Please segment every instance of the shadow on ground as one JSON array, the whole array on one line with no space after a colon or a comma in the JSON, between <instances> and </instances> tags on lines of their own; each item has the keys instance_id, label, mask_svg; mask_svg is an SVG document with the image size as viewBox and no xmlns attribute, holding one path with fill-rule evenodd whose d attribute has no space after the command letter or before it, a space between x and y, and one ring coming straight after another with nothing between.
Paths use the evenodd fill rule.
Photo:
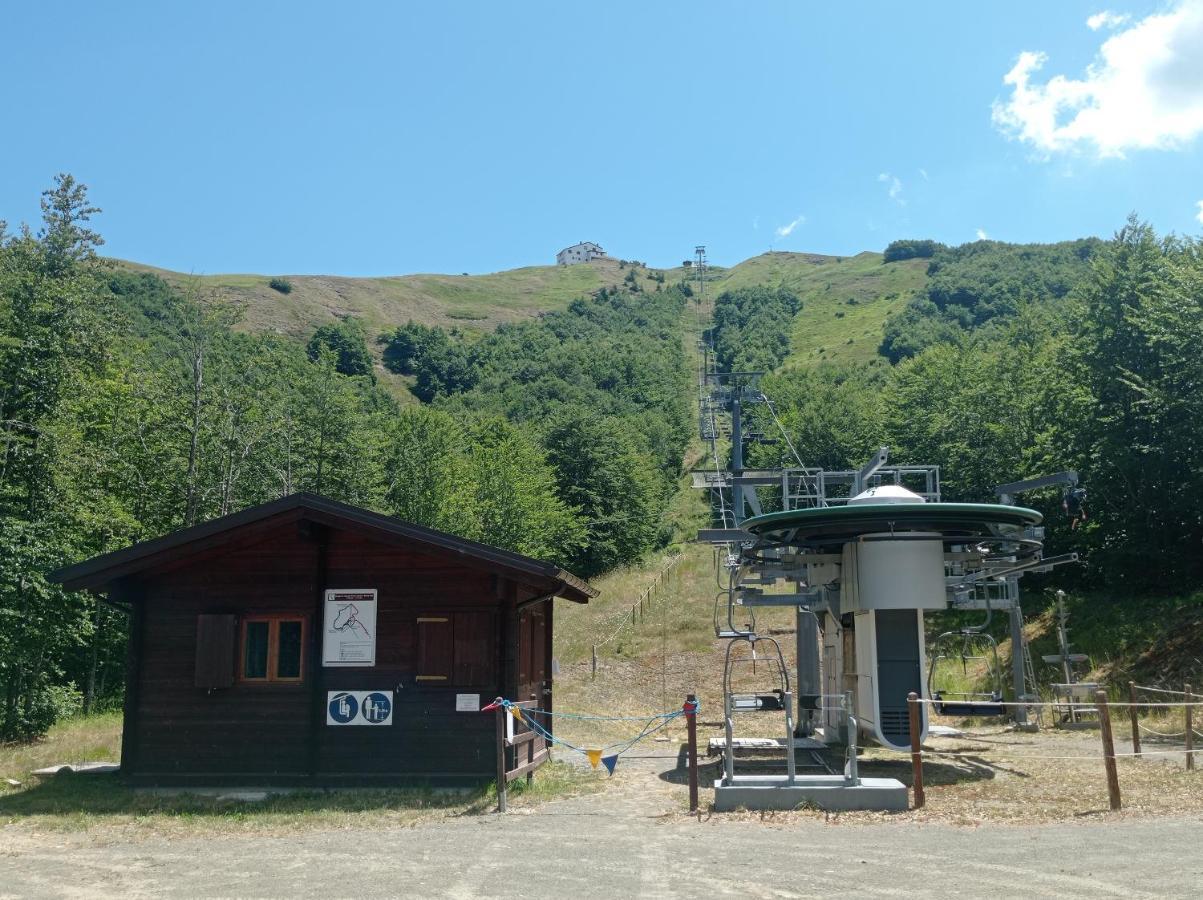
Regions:
<instances>
[{"instance_id":1,"label":"shadow on ground","mask_svg":"<svg viewBox=\"0 0 1203 900\"><path fill-rule=\"evenodd\" d=\"M380 811L443 811L453 814L470 815L490 811L495 801L487 788L455 792L428 787L315 790L293 790L270 794L263 800L227 799L195 793L164 793L133 789L122 781L119 775L84 775L60 774L46 781L0 797L0 816L17 817L44 815L129 815L226 816L245 812L286 814L345 813ZM239 789L233 788L230 793L236 795Z\"/></svg>"}]
</instances>

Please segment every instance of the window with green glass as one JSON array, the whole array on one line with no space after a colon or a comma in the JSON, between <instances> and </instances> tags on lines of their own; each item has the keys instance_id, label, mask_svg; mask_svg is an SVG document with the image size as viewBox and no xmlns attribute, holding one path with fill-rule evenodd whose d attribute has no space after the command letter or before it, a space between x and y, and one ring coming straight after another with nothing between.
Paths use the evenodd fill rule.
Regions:
<instances>
[{"instance_id":1,"label":"window with green glass","mask_svg":"<svg viewBox=\"0 0 1203 900\"><path fill-rule=\"evenodd\" d=\"M300 682L303 677L305 622L304 618L281 616L244 618L242 632L242 680L253 682Z\"/></svg>"}]
</instances>

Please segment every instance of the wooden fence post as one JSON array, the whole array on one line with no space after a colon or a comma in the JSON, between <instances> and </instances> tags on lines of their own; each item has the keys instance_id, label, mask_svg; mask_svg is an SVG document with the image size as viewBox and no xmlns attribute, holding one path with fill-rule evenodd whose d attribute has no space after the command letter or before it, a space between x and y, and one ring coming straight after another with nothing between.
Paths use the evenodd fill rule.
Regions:
<instances>
[{"instance_id":1,"label":"wooden fence post","mask_svg":"<svg viewBox=\"0 0 1203 900\"><path fill-rule=\"evenodd\" d=\"M685 714L687 722L688 754L689 810L692 814L698 811L699 803L698 766L696 712L697 706L695 693L687 694L685 706Z\"/></svg>"},{"instance_id":2,"label":"wooden fence post","mask_svg":"<svg viewBox=\"0 0 1203 900\"><path fill-rule=\"evenodd\" d=\"M1193 746L1193 709L1192 705L1193 697L1191 684L1185 684L1185 698L1186 702L1185 711L1185 761L1187 770L1194 770Z\"/></svg>"},{"instance_id":3,"label":"wooden fence post","mask_svg":"<svg viewBox=\"0 0 1203 900\"><path fill-rule=\"evenodd\" d=\"M506 732L505 717L509 712L504 706L498 705L495 714L497 749L497 783L498 813L505 813L507 809L507 780L505 744Z\"/></svg>"},{"instance_id":4,"label":"wooden fence post","mask_svg":"<svg viewBox=\"0 0 1203 900\"><path fill-rule=\"evenodd\" d=\"M916 692L910 692L907 698L908 702L914 799L913 808L918 809L923 808L925 804L925 793L923 780L921 736L922 711Z\"/></svg>"},{"instance_id":5,"label":"wooden fence post","mask_svg":"<svg viewBox=\"0 0 1203 900\"><path fill-rule=\"evenodd\" d=\"M595 643L592 647L592 668L591 677L595 679L597 672L597 646Z\"/></svg>"},{"instance_id":6,"label":"wooden fence post","mask_svg":"<svg viewBox=\"0 0 1203 900\"><path fill-rule=\"evenodd\" d=\"M1106 693L1101 690L1096 692L1095 699L1099 718L1110 807L1113 812L1121 809L1121 798L1118 777L1111 719Z\"/></svg>"},{"instance_id":7,"label":"wooden fence post","mask_svg":"<svg viewBox=\"0 0 1203 900\"><path fill-rule=\"evenodd\" d=\"M1142 751L1136 694L1136 689L1133 681L1129 681L1129 700L1130 704L1129 709L1132 732L1132 739L1133 751L1136 756L1140 756Z\"/></svg>"}]
</instances>

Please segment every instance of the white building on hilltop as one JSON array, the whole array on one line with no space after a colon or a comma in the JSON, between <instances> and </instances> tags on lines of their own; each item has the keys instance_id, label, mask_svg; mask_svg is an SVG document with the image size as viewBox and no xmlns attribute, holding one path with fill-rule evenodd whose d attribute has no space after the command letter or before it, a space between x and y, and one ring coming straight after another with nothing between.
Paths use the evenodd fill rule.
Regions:
<instances>
[{"instance_id":1,"label":"white building on hilltop","mask_svg":"<svg viewBox=\"0 0 1203 900\"><path fill-rule=\"evenodd\" d=\"M586 241L566 248L556 254L556 264L564 266L588 262L594 259L604 259L609 258L601 246L593 242Z\"/></svg>"}]
</instances>

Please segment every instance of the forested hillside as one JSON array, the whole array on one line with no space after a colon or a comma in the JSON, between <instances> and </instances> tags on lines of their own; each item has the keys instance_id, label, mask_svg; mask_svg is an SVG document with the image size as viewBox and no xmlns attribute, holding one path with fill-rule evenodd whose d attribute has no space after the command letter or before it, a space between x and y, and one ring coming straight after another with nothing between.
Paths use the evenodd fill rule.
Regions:
<instances>
[{"instance_id":1,"label":"forested hillside","mask_svg":"<svg viewBox=\"0 0 1203 900\"><path fill-rule=\"evenodd\" d=\"M1089 492L1088 519L1074 528L1060 511L1057 491L1022 498L1049 514L1051 549L1083 551L1087 563L1075 575L1087 584L1137 594L1192 591L1203 574L1203 516L1196 498L1203 492L1203 466L1198 451L1203 433L1203 261L1198 242L1176 237L1162 238L1133 218L1109 241L1082 241L1043 246L1014 246L982 242L955 249L932 247L932 256L877 263L879 267L925 264L925 283L885 324L878 361L846 360L780 368L762 382L805 463L839 469L857 466L879 445L888 445L896 462L939 464L947 500L993 500L992 485L1065 469L1078 469ZM753 446L752 465L796 464L784 444ZM754 331L724 338L737 355L742 340L756 353L764 342ZM738 291L718 299L716 317L745 304ZM775 426L766 420L760 429L771 434Z\"/></svg>"},{"instance_id":2,"label":"forested hillside","mask_svg":"<svg viewBox=\"0 0 1203 900\"><path fill-rule=\"evenodd\" d=\"M683 293L629 266L616 286L564 300L563 311L487 334L411 324L401 330L422 337L417 354L399 355L396 329L381 346L370 322L353 317L317 322L295 337L246 325L247 305L200 282L182 285L105 261L84 186L63 175L43 197L43 224L0 239L0 739L37 735L60 715L118 699L124 662L124 616L86 596L64 593L46 575L56 567L296 491L313 491L573 567L585 576L638 558L666 539L660 525L688 432L688 370L682 350ZM392 365L417 372L431 405L402 405L376 381L370 349L387 348ZM454 359L454 378L436 344Z\"/></svg>"}]
</instances>

